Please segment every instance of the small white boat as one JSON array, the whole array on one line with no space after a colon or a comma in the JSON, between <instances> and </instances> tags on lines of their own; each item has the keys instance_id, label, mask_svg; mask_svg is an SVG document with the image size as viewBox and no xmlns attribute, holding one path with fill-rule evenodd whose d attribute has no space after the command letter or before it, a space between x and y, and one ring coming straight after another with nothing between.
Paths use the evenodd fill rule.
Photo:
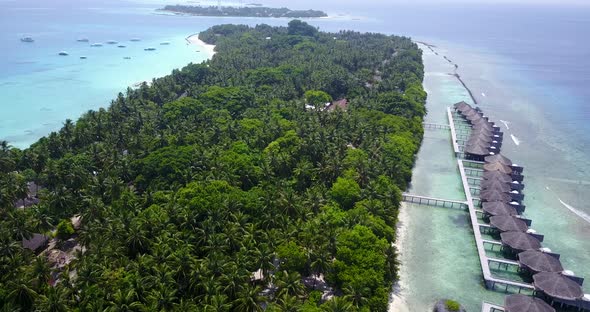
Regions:
<instances>
[{"instance_id":1,"label":"small white boat","mask_svg":"<svg viewBox=\"0 0 590 312\"><path fill-rule=\"evenodd\" d=\"M58 54L58 55L63 56L68 56L69 54L65 51L60 51Z\"/></svg>"},{"instance_id":2,"label":"small white boat","mask_svg":"<svg viewBox=\"0 0 590 312\"><path fill-rule=\"evenodd\" d=\"M85 38L80 38L76 40L79 42L89 42L89 39Z\"/></svg>"},{"instance_id":3,"label":"small white boat","mask_svg":"<svg viewBox=\"0 0 590 312\"><path fill-rule=\"evenodd\" d=\"M155 51L156 49L157 48L149 47L144 49L146 51Z\"/></svg>"},{"instance_id":4,"label":"small white boat","mask_svg":"<svg viewBox=\"0 0 590 312\"><path fill-rule=\"evenodd\" d=\"M104 46L100 43L95 43L91 44L91 47L100 47Z\"/></svg>"},{"instance_id":5,"label":"small white boat","mask_svg":"<svg viewBox=\"0 0 590 312\"><path fill-rule=\"evenodd\" d=\"M119 42L112 40L105 42L108 44L114 45L112 44L116 44Z\"/></svg>"},{"instance_id":6,"label":"small white boat","mask_svg":"<svg viewBox=\"0 0 590 312\"><path fill-rule=\"evenodd\" d=\"M34 39L30 37L26 37L19 39L23 42L31 43L34 42Z\"/></svg>"},{"instance_id":7,"label":"small white boat","mask_svg":"<svg viewBox=\"0 0 590 312\"><path fill-rule=\"evenodd\" d=\"M170 42L166 41L165 42L161 42L160 45L170 45Z\"/></svg>"},{"instance_id":8,"label":"small white boat","mask_svg":"<svg viewBox=\"0 0 590 312\"><path fill-rule=\"evenodd\" d=\"M85 56L80 56L80 59L87 59L87 57Z\"/></svg>"},{"instance_id":9,"label":"small white boat","mask_svg":"<svg viewBox=\"0 0 590 312\"><path fill-rule=\"evenodd\" d=\"M131 59L131 57L127 56L123 58L127 60Z\"/></svg>"},{"instance_id":10,"label":"small white boat","mask_svg":"<svg viewBox=\"0 0 590 312\"><path fill-rule=\"evenodd\" d=\"M118 45L118 48L126 48L126 46L124 45Z\"/></svg>"},{"instance_id":11,"label":"small white boat","mask_svg":"<svg viewBox=\"0 0 590 312\"><path fill-rule=\"evenodd\" d=\"M139 38L133 38L131 39L130 40L130 41L134 42L138 42L142 40Z\"/></svg>"}]
</instances>

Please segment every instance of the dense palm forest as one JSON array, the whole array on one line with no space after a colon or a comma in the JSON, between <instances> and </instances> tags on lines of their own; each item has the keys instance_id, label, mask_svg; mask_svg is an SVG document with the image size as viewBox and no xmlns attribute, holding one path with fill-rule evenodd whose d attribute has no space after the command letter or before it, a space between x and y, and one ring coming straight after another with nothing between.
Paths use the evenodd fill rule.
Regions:
<instances>
[{"instance_id":1,"label":"dense palm forest","mask_svg":"<svg viewBox=\"0 0 590 312\"><path fill-rule=\"evenodd\" d=\"M412 165L423 135L422 120L425 113L421 52L409 38L352 32L324 33L300 21L291 21L287 27L221 25L199 34L201 39L216 46L217 54L210 61L192 65L118 96L107 108L87 112L77 121L66 120L62 128L22 151L3 143L0 151L0 306L6 311L386 311L390 289L396 277L395 225L402 192L410 181ZM51 236L50 250L32 252L21 244L36 232ZM26 208L16 208L15 203L30 196L30 181L40 186L39 203ZM70 252L72 261L54 264L48 254ZM80 216L80 227L73 228L70 217ZM78 243L74 253L67 242ZM325 105L333 101L342 105Z\"/></svg>"}]
</instances>

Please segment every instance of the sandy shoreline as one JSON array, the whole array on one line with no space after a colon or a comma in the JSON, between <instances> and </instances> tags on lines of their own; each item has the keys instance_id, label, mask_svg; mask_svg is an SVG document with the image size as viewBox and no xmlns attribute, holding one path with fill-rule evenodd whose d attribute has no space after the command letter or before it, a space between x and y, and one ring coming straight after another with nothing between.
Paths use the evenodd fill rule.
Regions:
<instances>
[{"instance_id":1,"label":"sandy shoreline","mask_svg":"<svg viewBox=\"0 0 590 312\"><path fill-rule=\"evenodd\" d=\"M188 44L193 45L199 47L198 52L206 52L207 56L207 59L211 59L216 53L215 49L215 45L210 45L199 39L199 33L195 33L185 38ZM131 87L135 88L139 88L144 82L148 84L148 86L150 86L152 81L151 79L149 80L141 81L134 83Z\"/></svg>"},{"instance_id":2,"label":"sandy shoreline","mask_svg":"<svg viewBox=\"0 0 590 312\"><path fill-rule=\"evenodd\" d=\"M411 312L410 308L403 295L403 292L406 287L403 282L403 264L401 264L399 270L400 279L395 284L391 293L388 311L393 312ZM407 225L409 221L409 215L407 211L408 208L406 204L401 202L396 229L396 240L394 244L398 252L398 259L400 259L401 255L404 251L404 244L407 243Z\"/></svg>"},{"instance_id":3,"label":"sandy shoreline","mask_svg":"<svg viewBox=\"0 0 590 312\"><path fill-rule=\"evenodd\" d=\"M198 33L190 35L186 39L186 41L190 44L195 45L201 48L200 51L204 51L207 52L208 58L209 59L210 59L214 56L216 52L214 49L215 49L215 45L208 44L203 41L199 39L199 33Z\"/></svg>"}]
</instances>

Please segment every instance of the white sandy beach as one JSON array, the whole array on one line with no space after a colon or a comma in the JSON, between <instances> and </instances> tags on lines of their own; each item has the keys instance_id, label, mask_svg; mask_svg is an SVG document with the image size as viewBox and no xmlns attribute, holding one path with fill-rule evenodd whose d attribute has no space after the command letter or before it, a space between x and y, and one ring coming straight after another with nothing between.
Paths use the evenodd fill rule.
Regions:
<instances>
[{"instance_id":1,"label":"white sandy beach","mask_svg":"<svg viewBox=\"0 0 590 312\"><path fill-rule=\"evenodd\" d=\"M410 312L410 308L403 295L403 291L406 286L404 285L403 280L403 269L400 265L399 272L400 279L394 286L394 288L390 297L390 302L388 310L390 312ZM398 259L401 259L401 254L404 250L404 243L407 239L407 231L406 227L409 220L409 215L407 211L408 207L402 202L400 206L398 217L398 222L396 230L397 237L394 245L395 245L398 251Z\"/></svg>"},{"instance_id":2,"label":"white sandy beach","mask_svg":"<svg viewBox=\"0 0 590 312\"><path fill-rule=\"evenodd\" d=\"M207 52L208 58L212 58L215 54L215 45L211 45L206 43L199 39L199 33L190 36L185 39L190 43L190 44L195 45L201 48L201 51L203 51Z\"/></svg>"}]
</instances>

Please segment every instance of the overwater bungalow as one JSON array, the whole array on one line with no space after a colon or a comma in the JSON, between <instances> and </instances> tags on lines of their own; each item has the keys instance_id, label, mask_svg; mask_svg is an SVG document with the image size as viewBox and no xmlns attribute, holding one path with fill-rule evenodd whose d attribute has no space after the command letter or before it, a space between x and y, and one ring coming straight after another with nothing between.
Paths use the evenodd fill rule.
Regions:
<instances>
[{"instance_id":1,"label":"overwater bungalow","mask_svg":"<svg viewBox=\"0 0 590 312\"><path fill-rule=\"evenodd\" d=\"M484 211L484 215L493 216L503 215L514 216L518 214L518 211L512 206L504 202L498 201L494 202L486 202L482 203L482 210Z\"/></svg>"},{"instance_id":2,"label":"overwater bungalow","mask_svg":"<svg viewBox=\"0 0 590 312\"><path fill-rule=\"evenodd\" d=\"M526 222L518 218L513 216L500 215L496 216L490 217L490 225L495 228L502 232L514 231L518 231L525 232L529 229Z\"/></svg>"},{"instance_id":3,"label":"overwater bungalow","mask_svg":"<svg viewBox=\"0 0 590 312\"><path fill-rule=\"evenodd\" d=\"M512 161L508 158L500 154L495 154L497 155L492 155L485 158L485 162L490 163L494 163L498 162L506 166L512 166Z\"/></svg>"},{"instance_id":4,"label":"overwater bungalow","mask_svg":"<svg viewBox=\"0 0 590 312\"><path fill-rule=\"evenodd\" d=\"M469 104L463 101L456 103L452 106L457 110L462 110L466 108L472 108Z\"/></svg>"},{"instance_id":5,"label":"overwater bungalow","mask_svg":"<svg viewBox=\"0 0 590 312\"><path fill-rule=\"evenodd\" d=\"M511 167L509 166L504 165L500 163L485 163L483 167L485 171L489 171L487 172L494 171L498 171L505 174L511 174L513 171Z\"/></svg>"},{"instance_id":6,"label":"overwater bungalow","mask_svg":"<svg viewBox=\"0 0 590 312\"><path fill-rule=\"evenodd\" d=\"M574 300L581 299L584 295L581 286L583 282L583 279L575 276L562 273L550 272L541 272L533 275L533 283L535 290L544 294L552 298L567 300Z\"/></svg>"},{"instance_id":7,"label":"overwater bungalow","mask_svg":"<svg viewBox=\"0 0 590 312\"><path fill-rule=\"evenodd\" d=\"M508 247L516 252L520 252L533 249L537 249L541 248L542 236L532 234L518 231L511 231L507 232L500 233L501 240L503 245Z\"/></svg>"},{"instance_id":8,"label":"overwater bungalow","mask_svg":"<svg viewBox=\"0 0 590 312\"><path fill-rule=\"evenodd\" d=\"M555 312L556 310L544 301L542 299L525 295L519 294L514 294L505 297L504 304L504 311L507 312Z\"/></svg>"},{"instance_id":9,"label":"overwater bungalow","mask_svg":"<svg viewBox=\"0 0 590 312\"><path fill-rule=\"evenodd\" d=\"M464 150L465 158L465 159L469 160L478 161L484 160L482 159L490 154L490 148L479 145L475 144L477 145L467 145Z\"/></svg>"},{"instance_id":10,"label":"overwater bungalow","mask_svg":"<svg viewBox=\"0 0 590 312\"><path fill-rule=\"evenodd\" d=\"M480 192L479 197L482 203L485 202L498 202L496 201L507 203L511 202L514 199L508 194L510 193L506 193L496 190L485 190Z\"/></svg>"},{"instance_id":11,"label":"overwater bungalow","mask_svg":"<svg viewBox=\"0 0 590 312\"><path fill-rule=\"evenodd\" d=\"M517 257L519 263L521 267L526 269L533 273L533 274L541 272L561 272L564 270L561 263L559 259L560 255L548 252L544 252L540 250L528 250L518 254Z\"/></svg>"},{"instance_id":12,"label":"overwater bungalow","mask_svg":"<svg viewBox=\"0 0 590 312\"><path fill-rule=\"evenodd\" d=\"M498 190L506 193L511 191L512 190L511 183L502 182L498 180L483 180L480 184L480 189L483 190Z\"/></svg>"}]
</instances>

